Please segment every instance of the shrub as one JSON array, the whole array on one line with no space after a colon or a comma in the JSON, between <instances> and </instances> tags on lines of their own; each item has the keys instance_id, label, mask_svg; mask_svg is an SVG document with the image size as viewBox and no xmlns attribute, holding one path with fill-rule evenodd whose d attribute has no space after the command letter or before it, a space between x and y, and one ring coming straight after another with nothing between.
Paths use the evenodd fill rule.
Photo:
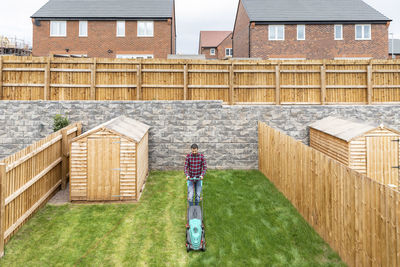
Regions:
<instances>
[{"instance_id":1,"label":"shrub","mask_svg":"<svg viewBox=\"0 0 400 267\"><path fill-rule=\"evenodd\" d=\"M70 122L69 121L67 117L63 117L62 115L58 114L53 117L53 128L54 132L55 132L69 125Z\"/></svg>"}]
</instances>

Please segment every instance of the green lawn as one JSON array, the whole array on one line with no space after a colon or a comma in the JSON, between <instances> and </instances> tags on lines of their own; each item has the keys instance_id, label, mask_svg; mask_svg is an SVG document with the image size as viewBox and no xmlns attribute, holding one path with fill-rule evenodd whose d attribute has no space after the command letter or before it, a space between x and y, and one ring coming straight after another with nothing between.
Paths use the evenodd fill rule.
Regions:
<instances>
[{"instance_id":1,"label":"green lawn","mask_svg":"<svg viewBox=\"0 0 400 267\"><path fill-rule=\"evenodd\" d=\"M206 237L208 246L206 252L186 252L185 241L186 186L183 172L172 171L170 172L152 172L148 180L140 204L79 205L47 206L38 212L11 240L6 246L5 256L0 262L0 266L175 266L289 266L344 266L343 262L303 219L291 205L259 171L209 171L205 179L204 188Z\"/></svg>"}]
</instances>

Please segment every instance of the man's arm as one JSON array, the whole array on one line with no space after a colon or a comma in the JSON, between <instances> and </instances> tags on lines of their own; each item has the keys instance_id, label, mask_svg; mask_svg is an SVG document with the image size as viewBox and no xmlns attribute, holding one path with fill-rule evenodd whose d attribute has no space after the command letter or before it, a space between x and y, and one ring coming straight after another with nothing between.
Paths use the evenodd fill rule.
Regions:
<instances>
[{"instance_id":1,"label":"man's arm","mask_svg":"<svg viewBox=\"0 0 400 267\"><path fill-rule=\"evenodd\" d=\"M202 168L201 177L204 177L206 173L207 169L207 165L205 157L203 155L202 162Z\"/></svg>"},{"instance_id":2,"label":"man's arm","mask_svg":"<svg viewBox=\"0 0 400 267\"><path fill-rule=\"evenodd\" d=\"M184 172L186 176L186 177L190 177L189 172L190 163L189 156L187 156L185 162Z\"/></svg>"}]
</instances>

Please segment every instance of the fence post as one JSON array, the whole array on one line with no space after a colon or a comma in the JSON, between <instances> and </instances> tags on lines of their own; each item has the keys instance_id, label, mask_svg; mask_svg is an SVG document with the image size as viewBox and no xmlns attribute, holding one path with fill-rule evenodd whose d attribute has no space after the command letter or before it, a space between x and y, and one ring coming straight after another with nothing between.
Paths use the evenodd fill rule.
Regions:
<instances>
[{"instance_id":1,"label":"fence post","mask_svg":"<svg viewBox=\"0 0 400 267\"><path fill-rule=\"evenodd\" d=\"M275 99L276 105L280 105L280 66L279 62L277 66L276 64L275 71L276 84L275 93Z\"/></svg>"},{"instance_id":2,"label":"fence post","mask_svg":"<svg viewBox=\"0 0 400 267\"><path fill-rule=\"evenodd\" d=\"M142 81L142 65L140 62L137 67L137 88L136 86L137 91L137 95L136 100L140 100L141 98Z\"/></svg>"},{"instance_id":3,"label":"fence post","mask_svg":"<svg viewBox=\"0 0 400 267\"><path fill-rule=\"evenodd\" d=\"M77 136L81 135L82 131L82 124L83 123L79 122L77 124Z\"/></svg>"},{"instance_id":4,"label":"fence post","mask_svg":"<svg viewBox=\"0 0 400 267\"><path fill-rule=\"evenodd\" d=\"M5 222L5 204L6 184L5 186L6 178L6 164L4 163L0 163L0 258L4 256L4 242Z\"/></svg>"},{"instance_id":5,"label":"fence post","mask_svg":"<svg viewBox=\"0 0 400 267\"><path fill-rule=\"evenodd\" d=\"M372 61L370 61L369 65L367 67L367 79L368 83L367 94L367 101L369 105L372 103L372 91L373 87L372 82Z\"/></svg>"},{"instance_id":6,"label":"fence post","mask_svg":"<svg viewBox=\"0 0 400 267\"><path fill-rule=\"evenodd\" d=\"M92 100L96 100L96 77L97 61L95 57L93 60L93 62L91 68L91 82L90 95L90 99Z\"/></svg>"},{"instance_id":7,"label":"fence post","mask_svg":"<svg viewBox=\"0 0 400 267\"><path fill-rule=\"evenodd\" d=\"M3 79L3 59L0 55L0 100L3 100L3 81L2 83Z\"/></svg>"},{"instance_id":8,"label":"fence post","mask_svg":"<svg viewBox=\"0 0 400 267\"><path fill-rule=\"evenodd\" d=\"M188 86L188 64L185 64L184 67L184 100L187 100Z\"/></svg>"},{"instance_id":9,"label":"fence post","mask_svg":"<svg viewBox=\"0 0 400 267\"><path fill-rule=\"evenodd\" d=\"M62 158L61 173L62 185L61 189L64 190L66 187L66 182L68 157L69 149L68 142L68 138L67 129L63 129L61 132L62 136Z\"/></svg>"},{"instance_id":10,"label":"fence post","mask_svg":"<svg viewBox=\"0 0 400 267\"><path fill-rule=\"evenodd\" d=\"M321 83L321 103L322 105L326 104L326 66L325 61L321 67L321 77L320 75Z\"/></svg>"},{"instance_id":11,"label":"fence post","mask_svg":"<svg viewBox=\"0 0 400 267\"><path fill-rule=\"evenodd\" d=\"M44 100L50 100L49 97L50 88L51 72L50 74L51 68L50 70L51 64L51 59L49 55L46 59L46 64L44 76L44 83L45 83L44 87L43 96Z\"/></svg>"},{"instance_id":12,"label":"fence post","mask_svg":"<svg viewBox=\"0 0 400 267\"><path fill-rule=\"evenodd\" d=\"M235 103L234 94L234 67L233 63L232 63L229 68L229 100L229 104L232 105Z\"/></svg>"}]
</instances>

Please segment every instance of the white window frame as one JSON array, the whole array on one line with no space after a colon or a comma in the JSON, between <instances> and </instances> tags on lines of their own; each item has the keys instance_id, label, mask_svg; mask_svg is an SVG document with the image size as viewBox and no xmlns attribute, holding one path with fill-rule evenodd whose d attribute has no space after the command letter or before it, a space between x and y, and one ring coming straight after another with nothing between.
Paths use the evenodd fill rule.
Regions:
<instances>
[{"instance_id":1,"label":"white window frame","mask_svg":"<svg viewBox=\"0 0 400 267\"><path fill-rule=\"evenodd\" d=\"M231 48L225 48L225 56L228 57L232 57L233 55L233 49Z\"/></svg>"},{"instance_id":2,"label":"white window frame","mask_svg":"<svg viewBox=\"0 0 400 267\"><path fill-rule=\"evenodd\" d=\"M149 59L153 59L154 57L154 55L152 54L118 54L117 53L116 58L123 59L135 59L140 58Z\"/></svg>"},{"instance_id":3,"label":"white window frame","mask_svg":"<svg viewBox=\"0 0 400 267\"><path fill-rule=\"evenodd\" d=\"M116 24L116 37L125 37L125 30L126 28L125 25L126 27L125 23L126 25L125 21L117 21ZM118 30L119 26L118 28L119 25L123 25L123 32L119 32Z\"/></svg>"},{"instance_id":4,"label":"white window frame","mask_svg":"<svg viewBox=\"0 0 400 267\"><path fill-rule=\"evenodd\" d=\"M79 21L79 37L88 37L88 21L84 21L83 20Z\"/></svg>"},{"instance_id":5,"label":"white window frame","mask_svg":"<svg viewBox=\"0 0 400 267\"><path fill-rule=\"evenodd\" d=\"M138 21L137 24L137 36L140 37L154 37L154 21ZM151 33L146 33L148 32L142 33L140 33L140 26L141 24L145 24L145 29L147 29L147 25L150 24L151 24Z\"/></svg>"},{"instance_id":6,"label":"white window frame","mask_svg":"<svg viewBox=\"0 0 400 267\"><path fill-rule=\"evenodd\" d=\"M285 40L285 25L279 25L273 24L275 25L269 25L268 32L268 40L275 41L280 41ZM278 38L278 31L279 27L283 27L283 38L281 39ZM274 29L275 37L276 38L272 38L271 35L272 29Z\"/></svg>"},{"instance_id":7,"label":"white window frame","mask_svg":"<svg viewBox=\"0 0 400 267\"><path fill-rule=\"evenodd\" d=\"M334 27L334 40L343 40L343 24L335 24ZM336 35L337 37L337 29L335 28L340 27L341 38L337 38Z\"/></svg>"},{"instance_id":8,"label":"white window frame","mask_svg":"<svg viewBox=\"0 0 400 267\"><path fill-rule=\"evenodd\" d=\"M371 40L372 36L372 29L371 24L355 24L355 29L354 27L355 33L355 40ZM361 33L362 37L361 38L357 38L357 26L361 26L362 31ZM369 38L365 38L365 27L368 26L370 30L370 34Z\"/></svg>"},{"instance_id":9,"label":"white window frame","mask_svg":"<svg viewBox=\"0 0 400 267\"><path fill-rule=\"evenodd\" d=\"M67 35L67 21L50 21L50 37L66 37ZM56 34L55 31L55 30L57 30ZM64 31L64 33L61 32Z\"/></svg>"},{"instance_id":10,"label":"white window frame","mask_svg":"<svg viewBox=\"0 0 400 267\"><path fill-rule=\"evenodd\" d=\"M215 48L211 48L210 51L210 55L214 56L215 54L216 56L216 49Z\"/></svg>"},{"instance_id":11,"label":"white window frame","mask_svg":"<svg viewBox=\"0 0 400 267\"><path fill-rule=\"evenodd\" d=\"M304 24L300 24L298 25L297 26L297 40L305 40L306 38L306 25ZM304 38L299 38L299 28L302 27L303 27L304 31Z\"/></svg>"}]
</instances>

